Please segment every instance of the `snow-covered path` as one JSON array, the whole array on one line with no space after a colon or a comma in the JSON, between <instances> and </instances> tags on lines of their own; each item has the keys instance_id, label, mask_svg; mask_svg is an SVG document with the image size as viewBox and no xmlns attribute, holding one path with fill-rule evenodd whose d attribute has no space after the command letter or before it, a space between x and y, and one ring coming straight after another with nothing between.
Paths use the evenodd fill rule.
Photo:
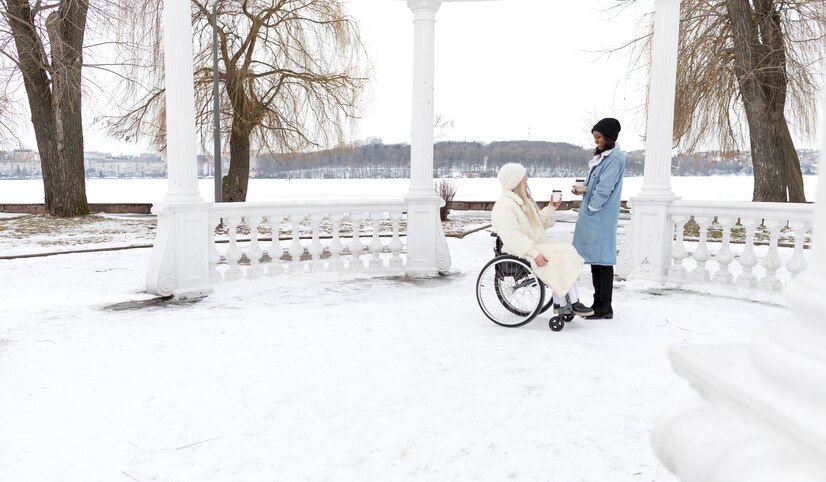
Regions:
<instances>
[{"instance_id":1,"label":"snow-covered path","mask_svg":"<svg viewBox=\"0 0 826 482\"><path fill-rule=\"evenodd\" d=\"M671 344L747 342L756 328L791 316L786 307L678 291L644 291L616 283L614 320L574 321L558 334L547 329L547 314L520 329L504 329L486 320L475 302L474 287L479 268L491 257L489 236L484 232L449 241L453 262L451 275L430 280L380 279L350 275L319 274L225 283L203 301L187 304L126 303L151 299L142 286L151 250L141 249L1 261L0 387L0 479L12 481L403 481L675 481L655 458L650 447L650 434L657 414L671 403L696 396L670 369L666 351ZM590 295L590 280L581 278L581 291Z\"/></svg>"}]
</instances>

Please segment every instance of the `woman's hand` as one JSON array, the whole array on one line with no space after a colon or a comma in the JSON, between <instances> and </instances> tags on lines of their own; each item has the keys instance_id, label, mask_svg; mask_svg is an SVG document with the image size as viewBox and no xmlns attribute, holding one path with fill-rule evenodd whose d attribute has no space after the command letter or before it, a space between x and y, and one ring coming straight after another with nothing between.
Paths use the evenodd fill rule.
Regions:
<instances>
[{"instance_id":1,"label":"woman's hand","mask_svg":"<svg viewBox=\"0 0 826 482\"><path fill-rule=\"evenodd\" d=\"M549 203L550 205L554 207L554 209L558 209L561 206L562 202L561 200L559 201L554 202L552 199Z\"/></svg>"},{"instance_id":2,"label":"woman's hand","mask_svg":"<svg viewBox=\"0 0 826 482\"><path fill-rule=\"evenodd\" d=\"M545 265L548 261L546 257L541 253L535 257L535 261L537 265L537 266L541 267Z\"/></svg>"},{"instance_id":3,"label":"woman's hand","mask_svg":"<svg viewBox=\"0 0 826 482\"><path fill-rule=\"evenodd\" d=\"M583 195L585 191L579 191L576 186L573 186L571 192L572 194L577 195Z\"/></svg>"}]
</instances>

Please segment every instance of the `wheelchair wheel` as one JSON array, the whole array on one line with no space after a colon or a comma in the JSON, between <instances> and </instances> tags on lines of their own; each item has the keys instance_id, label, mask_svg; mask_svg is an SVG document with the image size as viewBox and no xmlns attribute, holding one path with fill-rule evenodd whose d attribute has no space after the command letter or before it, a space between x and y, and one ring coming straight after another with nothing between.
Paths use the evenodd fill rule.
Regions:
<instances>
[{"instance_id":1,"label":"wheelchair wheel","mask_svg":"<svg viewBox=\"0 0 826 482\"><path fill-rule=\"evenodd\" d=\"M551 330L556 331L560 331L564 328L565 324L564 315L558 315L553 317L549 321L549 326Z\"/></svg>"},{"instance_id":2,"label":"wheelchair wheel","mask_svg":"<svg viewBox=\"0 0 826 482\"><path fill-rule=\"evenodd\" d=\"M495 258L487 263L478 276L476 288L477 300L481 309L488 318L495 323L507 327L517 327L527 324L537 315L544 306L545 286L536 278L529 265L524 260L510 255L504 255Z\"/></svg>"},{"instance_id":3,"label":"wheelchair wheel","mask_svg":"<svg viewBox=\"0 0 826 482\"><path fill-rule=\"evenodd\" d=\"M540 310L538 314L542 314L546 312L547 310L553 306L553 298L554 297L549 294L548 298L545 304Z\"/></svg>"}]
</instances>

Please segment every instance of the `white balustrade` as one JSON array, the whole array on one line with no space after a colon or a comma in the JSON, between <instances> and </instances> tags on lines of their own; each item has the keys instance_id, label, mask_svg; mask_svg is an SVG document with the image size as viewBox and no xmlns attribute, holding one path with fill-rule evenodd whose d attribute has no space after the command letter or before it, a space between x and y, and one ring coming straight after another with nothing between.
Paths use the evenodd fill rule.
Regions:
<instances>
[{"instance_id":1,"label":"white balustrade","mask_svg":"<svg viewBox=\"0 0 826 482\"><path fill-rule=\"evenodd\" d=\"M247 220L250 231L250 246L245 254L249 261L249 268L247 271L246 276L253 279L261 277L263 273L260 263L263 252L259 245L258 238L258 227L262 221L262 217L252 217Z\"/></svg>"},{"instance_id":2,"label":"white balustrade","mask_svg":"<svg viewBox=\"0 0 826 482\"><path fill-rule=\"evenodd\" d=\"M730 217L718 217L717 221L721 227L721 233L722 243L714 258L717 262L719 267L713 278L716 283L728 285L733 283L733 276L729 270L729 266L735 259L730 245L731 237L731 230L737 220Z\"/></svg>"},{"instance_id":3,"label":"white balustrade","mask_svg":"<svg viewBox=\"0 0 826 482\"><path fill-rule=\"evenodd\" d=\"M679 283L711 283L749 289L754 288L777 291L792 277L803 270L806 265L805 243L810 231L813 204L763 203L726 203L676 200L669 205L668 214L675 229L674 239L670 250L671 262L667 272L667 280ZM683 236L688 219L693 219L699 229L697 238ZM718 224L721 229L720 237L708 235ZM793 247L787 238L781 247L780 236L795 238ZM686 259L694 263L693 269L683 266ZM756 266L763 273L755 273Z\"/></svg>"},{"instance_id":4,"label":"white balustrade","mask_svg":"<svg viewBox=\"0 0 826 482\"><path fill-rule=\"evenodd\" d=\"M769 249L766 255L763 259L763 264L766 274L760 281L759 286L764 289L773 291L777 291L783 286L777 275L777 270L783 265L778 252L778 243L780 231L784 224L778 221L771 221L764 224L770 232L770 240Z\"/></svg>"},{"instance_id":5,"label":"white balustrade","mask_svg":"<svg viewBox=\"0 0 826 482\"><path fill-rule=\"evenodd\" d=\"M675 240L671 250L671 255L673 262L668 271L668 279L675 281L680 282L685 280L687 276L686 271L683 265L683 261L688 255L684 242L684 231L686 222L688 218L685 216L675 215L671 217L675 232Z\"/></svg>"},{"instance_id":6,"label":"white balustrade","mask_svg":"<svg viewBox=\"0 0 826 482\"><path fill-rule=\"evenodd\" d=\"M349 246L350 254L351 254L349 267L351 271L358 272L363 270L363 263L360 257L364 249L364 246L360 239L361 219L363 214L360 212L349 213L352 227L352 237Z\"/></svg>"},{"instance_id":7,"label":"white balustrade","mask_svg":"<svg viewBox=\"0 0 826 482\"><path fill-rule=\"evenodd\" d=\"M792 256L786 266L787 270L794 276L806 269L807 263L803 254L803 249L806 233L810 228L810 224L806 222L795 221L789 223L789 227L794 231L794 251Z\"/></svg>"},{"instance_id":8,"label":"white balustrade","mask_svg":"<svg viewBox=\"0 0 826 482\"><path fill-rule=\"evenodd\" d=\"M209 267L211 282L225 281L310 272L349 270L356 273L401 274L405 268L405 248L400 231L407 208L403 199L327 203L318 201L279 203L226 203L213 205L209 215L210 235ZM371 228L369 245L365 246L363 239ZM269 230L272 239L267 240L264 233ZM366 263L361 257L370 255ZM286 257L283 242L287 242ZM214 233L219 226L219 237ZM346 231L348 223L352 230Z\"/></svg>"},{"instance_id":9,"label":"white balustrade","mask_svg":"<svg viewBox=\"0 0 826 482\"><path fill-rule=\"evenodd\" d=\"M271 214L267 217L271 232L271 243L267 253L268 255L270 264L266 271L268 276L277 276L284 273L283 259L284 251L280 241L281 226L284 216L280 214Z\"/></svg>"},{"instance_id":10,"label":"white balustrade","mask_svg":"<svg viewBox=\"0 0 826 482\"><path fill-rule=\"evenodd\" d=\"M696 263L696 267L691 274L691 279L696 282L705 283L710 280L710 274L705 265L711 257L707 242L707 233L708 227L712 219L706 216L695 216L695 221L699 227L699 234L698 239L699 243L692 256Z\"/></svg>"},{"instance_id":11,"label":"white balustrade","mask_svg":"<svg viewBox=\"0 0 826 482\"><path fill-rule=\"evenodd\" d=\"M738 261L742 267L743 271L737 280L737 286L744 288L754 288L757 284L757 279L752 270L757 264L757 257L754 248L754 242L755 230L757 226L757 221L753 219L740 220L745 229L745 248Z\"/></svg>"}]
</instances>

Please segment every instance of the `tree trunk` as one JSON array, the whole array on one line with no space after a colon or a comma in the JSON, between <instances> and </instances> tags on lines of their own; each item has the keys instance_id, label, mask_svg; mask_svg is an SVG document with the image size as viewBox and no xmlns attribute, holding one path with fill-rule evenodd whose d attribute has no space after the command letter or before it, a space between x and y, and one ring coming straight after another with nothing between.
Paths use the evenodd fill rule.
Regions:
<instances>
[{"instance_id":1,"label":"tree trunk","mask_svg":"<svg viewBox=\"0 0 826 482\"><path fill-rule=\"evenodd\" d=\"M83 141L80 80L82 63L82 48L88 4L87 0L63 0L56 12L51 13L47 21L52 60L47 60L43 44L34 25L34 19L27 0L6 0L8 17L17 50L19 63L29 103L43 174L46 213L62 216L73 216L89 214L85 190L85 177L83 157Z\"/></svg>"},{"instance_id":2,"label":"tree trunk","mask_svg":"<svg viewBox=\"0 0 826 482\"><path fill-rule=\"evenodd\" d=\"M787 86L785 54L780 20L773 0L757 0L753 7L749 0L726 0L726 6L733 33L734 55L734 69L740 89L748 122L754 172L754 184L753 201L768 202L805 202L799 159L789 132L784 112Z\"/></svg>"},{"instance_id":3,"label":"tree trunk","mask_svg":"<svg viewBox=\"0 0 826 482\"><path fill-rule=\"evenodd\" d=\"M250 144L251 130L236 115L233 119L233 124L230 136L230 165L228 173L222 180L222 194L224 202L245 202L247 193L250 167Z\"/></svg>"},{"instance_id":4,"label":"tree trunk","mask_svg":"<svg viewBox=\"0 0 826 482\"><path fill-rule=\"evenodd\" d=\"M788 190L788 201L796 203L805 203L806 199L799 156L796 150L790 134L784 111L775 112L773 119L776 135L776 141L779 147L781 159L785 162L785 167L782 167L785 173L785 183Z\"/></svg>"}]
</instances>

